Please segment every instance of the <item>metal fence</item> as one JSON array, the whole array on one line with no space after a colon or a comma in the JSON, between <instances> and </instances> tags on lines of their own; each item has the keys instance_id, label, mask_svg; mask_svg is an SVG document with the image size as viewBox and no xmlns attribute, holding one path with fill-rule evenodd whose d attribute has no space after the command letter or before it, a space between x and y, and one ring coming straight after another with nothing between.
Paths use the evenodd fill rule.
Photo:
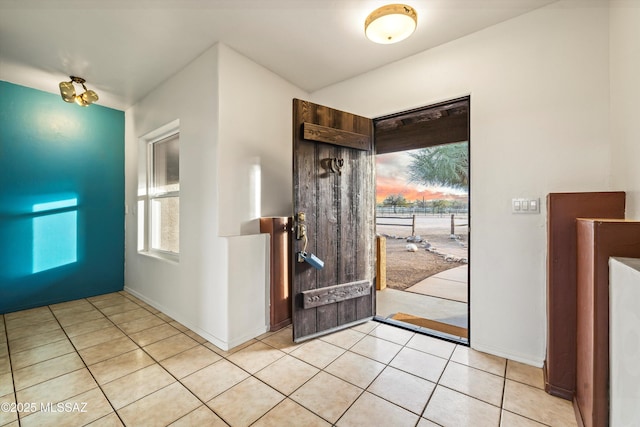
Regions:
<instances>
[{"instance_id":1,"label":"metal fence","mask_svg":"<svg viewBox=\"0 0 640 427\"><path fill-rule=\"evenodd\" d=\"M443 217L450 214L468 214L468 208L456 208L420 207L376 206L376 217L383 217L394 216L411 217L412 215L431 216L439 216Z\"/></svg>"},{"instance_id":2,"label":"metal fence","mask_svg":"<svg viewBox=\"0 0 640 427\"><path fill-rule=\"evenodd\" d=\"M404 226L412 228L411 236L415 236L416 217L415 213L410 216L380 216L376 215L376 226L399 226L404 227ZM391 219L409 220L409 223L389 222L386 223L378 221L392 220Z\"/></svg>"},{"instance_id":3,"label":"metal fence","mask_svg":"<svg viewBox=\"0 0 640 427\"><path fill-rule=\"evenodd\" d=\"M411 227L411 236L415 236L416 222L417 213L405 212L400 213L396 212L382 213L378 210L382 208L376 208L376 226ZM450 234L455 236L455 228L468 226L468 219L466 209L464 212L458 213L453 212L449 213L430 213L424 212L424 216L430 216L443 217L450 216ZM464 220L467 220L467 223L460 223L456 224L456 214L464 214ZM399 220L405 222L388 222L392 220Z\"/></svg>"}]
</instances>

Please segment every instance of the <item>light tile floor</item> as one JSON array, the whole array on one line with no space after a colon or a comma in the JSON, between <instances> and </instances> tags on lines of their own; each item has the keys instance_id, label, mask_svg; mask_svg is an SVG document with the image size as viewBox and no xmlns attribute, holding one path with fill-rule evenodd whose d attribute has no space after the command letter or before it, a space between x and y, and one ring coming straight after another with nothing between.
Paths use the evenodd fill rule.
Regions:
<instances>
[{"instance_id":1,"label":"light tile floor","mask_svg":"<svg viewBox=\"0 0 640 427\"><path fill-rule=\"evenodd\" d=\"M291 342L291 328L264 335L230 351L223 351L165 315L124 291L65 303L0 315L0 426L168 426L394 426L576 426L572 404L544 393L542 370L373 321L301 344Z\"/></svg>"}]
</instances>

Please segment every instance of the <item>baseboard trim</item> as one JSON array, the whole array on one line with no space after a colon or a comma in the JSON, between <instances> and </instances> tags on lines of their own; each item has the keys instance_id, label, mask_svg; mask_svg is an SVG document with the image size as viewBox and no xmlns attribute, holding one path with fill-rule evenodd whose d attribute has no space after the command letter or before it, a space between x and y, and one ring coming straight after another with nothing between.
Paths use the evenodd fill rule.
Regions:
<instances>
[{"instance_id":1,"label":"baseboard trim","mask_svg":"<svg viewBox=\"0 0 640 427\"><path fill-rule=\"evenodd\" d=\"M125 286L124 290L165 314L204 338L211 343L222 350L227 351L234 346L231 344L214 336L190 323L183 318L152 299L148 298L132 288Z\"/></svg>"}]
</instances>

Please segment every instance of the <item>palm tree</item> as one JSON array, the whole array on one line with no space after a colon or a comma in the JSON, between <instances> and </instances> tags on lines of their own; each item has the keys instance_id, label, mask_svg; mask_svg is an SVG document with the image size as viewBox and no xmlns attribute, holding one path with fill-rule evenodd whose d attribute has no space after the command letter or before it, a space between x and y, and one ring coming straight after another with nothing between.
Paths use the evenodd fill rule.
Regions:
<instances>
[{"instance_id":1,"label":"palm tree","mask_svg":"<svg viewBox=\"0 0 640 427\"><path fill-rule=\"evenodd\" d=\"M409 154L413 159L408 169L410 181L433 186L440 186L468 190L469 180L469 161L468 142L448 144L425 148Z\"/></svg>"}]
</instances>

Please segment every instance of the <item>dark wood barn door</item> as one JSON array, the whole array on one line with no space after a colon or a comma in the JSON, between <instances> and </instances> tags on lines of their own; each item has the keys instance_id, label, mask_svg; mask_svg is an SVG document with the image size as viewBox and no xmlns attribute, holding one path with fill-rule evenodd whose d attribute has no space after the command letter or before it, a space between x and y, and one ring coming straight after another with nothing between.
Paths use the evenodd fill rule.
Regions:
<instances>
[{"instance_id":1,"label":"dark wood barn door","mask_svg":"<svg viewBox=\"0 0 640 427\"><path fill-rule=\"evenodd\" d=\"M292 286L294 341L301 341L341 329L373 317L375 313L374 257L375 221L375 175L372 120L305 101L295 99L293 107L293 204L294 212Z\"/></svg>"}]
</instances>

